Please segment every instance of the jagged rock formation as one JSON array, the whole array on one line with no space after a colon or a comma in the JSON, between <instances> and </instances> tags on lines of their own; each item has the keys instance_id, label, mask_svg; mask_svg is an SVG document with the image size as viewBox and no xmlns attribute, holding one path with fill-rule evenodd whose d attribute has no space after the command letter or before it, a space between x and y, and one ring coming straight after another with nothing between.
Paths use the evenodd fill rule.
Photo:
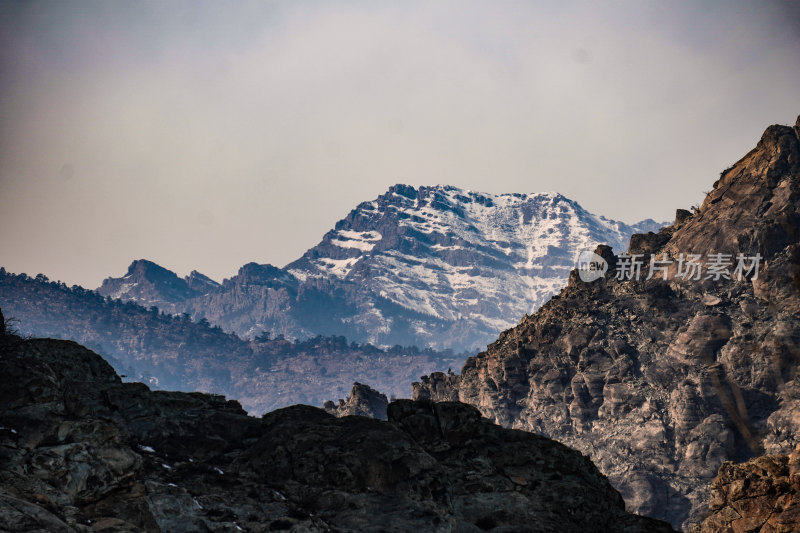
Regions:
<instances>
[{"instance_id":1,"label":"jagged rock formation","mask_svg":"<svg viewBox=\"0 0 800 533\"><path fill-rule=\"evenodd\" d=\"M189 296L189 282L148 262L135 261L124 278L106 278L98 293L165 309L172 314L186 312L196 319L202 318L251 339L263 331L295 338L323 335L344 335L354 340L381 345L413 345L461 351L479 349L563 287L578 252L604 242L619 249L633 233L657 229L661 225L649 219L632 226L589 213L575 202L555 193L490 195L448 186L420 187L397 185L373 201L360 204L300 258L283 268L252 263L242 267L238 274L218 287L200 286L201 295ZM136 274L146 266L158 286Z\"/></svg>"},{"instance_id":2,"label":"jagged rock formation","mask_svg":"<svg viewBox=\"0 0 800 533\"><path fill-rule=\"evenodd\" d=\"M450 401L459 401L458 395L460 376L457 374L438 372L421 377L421 382L416 382L412 383L413 392L412 397L416 400L429 400L437 402Z\"/></svg>"},{"instance_id":3,"label":"jagged rock formation","mask_svg":"<svg viewBox=\"0 0 800 533\"><path fill-rule=\"evenodd\" d=\"M152 392L142 383L124 383L99 356L72 342L2 336L0 346L0 530L25 533L242 531L377 532L579 531L644 532L672 531L666 524L627 513L619 495L585 456L546 438L493 425L472 408L461 404L400 401L389 405L387 422L353 416L338 418L314 407L296 406L272 412L259 419L246 416L237 402L198 393Z\"/></svg>"},{"instance_id":4,"label":"jagged rock formation","mask_svg":"<svg viewBox=\"0 0 800 533\"><path fill-rule=\"evenodd\" d=\"M796 533L800 531L800 444L790 455L772 455L762 456L741 464L729 462L724 463L712 485L710 508L713 514L700 525L692 528L692 533L713 533L722 531L763 533Z\"/></svg>"},{"instance_id":5,"label":"jagged rock formation","mask_svg":"<svg viewBox=\"0 0 800 533\"><path fill-rule=\"evenodd\" d=\"M340 417L354 415L386 420L388 403L387 397L382 393L372 388L367 385L356 382L353 386L352 390L347 400L343 399L339 399L337 404L329 400L324 403L324 409L335 416Z\"/></svg>"},{"instance_id":6,"label":"jagged rock formation","mask_svg":"<svg viewBox=\"0 0 800 533\"><path fill-rule=\"evenodd\" d=\"M166 307L178 302L182 302L208 293L218 288L219 284L206 276L196 271L192 271L187 277L180 278L173 272L147 260L141 259L135 261L130 265L126 274L121 278L106 278L98 291L102 295L134 301L149 306Z\"/></svg>"},{"instance_id":7,"label":"jagged rock formation","mask_svg":"<svg viewBox=\"0 0 800 533\"><path fill-rule=\"evenodd\" d=\"M604 277L585 283L574 270L567 287L532 316L525 317L517 327L506 331L486 351L468 359L457 379L438 374L413 385L415 398L455 398L475 406L487 417L502 425L545 434L588 454L637 512L667 520L676 526L697 523L707 514L708 487L723 460L742 460L761 453L788 453L799 441L800 375L800 118L796 127L770 126L755 149L723 173L697 212L679 211L674 225L659 232L631 239L632 251L674 260L667 268L646 281L651 257L645 255L641 281L617 280L615 267L625 265L605 246L596 250L610 266ZM680 254L702 254L703 273L700 280L676 278ZM760 273L735 276L736 255L761 256ZM714 279L711 253L731 254L730 279Z\"/></svg>"}]
</instances>

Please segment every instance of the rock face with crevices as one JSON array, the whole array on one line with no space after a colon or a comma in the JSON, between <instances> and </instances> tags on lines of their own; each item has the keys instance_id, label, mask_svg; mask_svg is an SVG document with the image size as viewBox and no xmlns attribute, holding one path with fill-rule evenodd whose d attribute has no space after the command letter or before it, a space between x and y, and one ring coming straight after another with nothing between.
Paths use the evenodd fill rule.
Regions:
<instances>
[{"instance_id":1,"label":"rock face with crevices","mask_svg":"<svg viewBox=\"0 0 800 533\"><path fill-rule=\"evenodd\" d=\"M484 416L502 425L546 435L588 454L622 494L631 510L668 521L686 529L708 515L709 487L721 464L728 460L742 461L759 454L789 453L800 440L800 142L800 119L795 127L770 126L754 149L723 173L699 209L693 214L679 209L675 224L656 233L631 238L630 250L643 260L641 280L618 280L616 267L626 264L606 246L595 250L610 266L603 278L587 283L573 270L567 287L534 314L501 335L487 350L467 360L459 376L431 375L414 384L414 398L455 399L476 406ZM704 269L699 280L676 278L680 255L699 254ZM746 258L761 256L759 272L734 273L739 253ZM732 263L725 276L714 276L712 254L725 254ZM649 267L667 266L666 275L655 267L649 280ZM672 264L651 263L651 254Z\"/></svg>"},{"instance_id":2,"label":"rock face with crevices","mask_svg":"<svg viewBox=\"0 0 800 533\"><path fill-rule=\"evenodd\" d=\"M800 444L790 455L770 455L762 456L741 464L729 462L724 463L712 485L710 507L713 514L702 523L692 529L692 533L711 533L723 531L763 533L796 533L800 531Z\"/></svg>"},{"instance_id":3,"label":"rock face with crevices","mask_svg":"<svg viewBox=\"0 0 800 533\"><path fill-rule=\"evenodd\" d=\"M0 335L0 522L0 531L27 533L118 532L264 532L268 531L405 532L555 531L668 532L669 525L626 512L621 497L585 456L547 438L499 427L482 418L477 409L463 404L401 401L388 405L388 422L357 416L336 417L318 408L299 405L274 411L261 418L248 417L237 402L207 394L152 391L140 383L124 383L101 357L74 342Z\"/></svg>"}]
</instances>

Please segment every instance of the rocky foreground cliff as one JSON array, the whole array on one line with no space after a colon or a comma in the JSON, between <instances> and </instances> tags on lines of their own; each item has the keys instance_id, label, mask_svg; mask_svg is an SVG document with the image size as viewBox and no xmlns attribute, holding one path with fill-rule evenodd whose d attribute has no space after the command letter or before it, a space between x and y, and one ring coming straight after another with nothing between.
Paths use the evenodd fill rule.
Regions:
<instances>
[{"instance_id":1,"label":"rocky foreground cliff","mask_svg":"<svg viewBox=\"0 0 800 533\"><path fill-rule=\"evenodd\" d=\"M151 391L142 383L124 383L101 357L74 342L1 335L0 344L0 530L12 532L233 532L237 531L372 532L588 531L643 532L672 531L666 524L626 512L622 498L590 462L579 453L546 438L493 425L472 408L463 404L401 401L388 405L388 422L354 416L338 418L318 408L298 405L271 412L261 418L248 417L237 402L206 394Z\"/></svg>"},{"instance_id":2,"label":"rocky foreground cliff","mask_svg":"<svg viewBox=\"0 0 800 533\"><path fill-rule=\"evenodd\" d=\"M722 174L696 213L679 210L675 224L658 232L632 237L628 256L616 255L606 246L596 250L609 269L599 280L584 282L574 270L567 287L534 314L501 335L487 350L467 360L459 376L436 373L415 384L414 397L461 401L476 406L482 414L500 424L552 437L589 455L623 495L630 509L687 528L708 516L709 488L723 460L742 460L764 453L790 453L800 438L800 138L800 118L795 127L771 126L765 131L756 148ZM702 274L688 273L690 255L698 255ZM638 282L628 267L638 260L643 262ZM759 262L759 273L750 268L736 269L740 253L747 268Z\"/></svg>"}]
</instances>

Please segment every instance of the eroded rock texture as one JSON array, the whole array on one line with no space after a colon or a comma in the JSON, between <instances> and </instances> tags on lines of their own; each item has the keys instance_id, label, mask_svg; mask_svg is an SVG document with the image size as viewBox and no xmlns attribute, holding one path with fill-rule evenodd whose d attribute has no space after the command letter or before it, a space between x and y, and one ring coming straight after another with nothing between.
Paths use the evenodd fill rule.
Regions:
<instances>
[{"instance_id":1,"label":"eroded rock texture","mask_svg":"<svg viewBox=\"0 0 800 533\"><path fill-rule=\"evenodd\" d=\"M800 531L800 444L790 455L765 455L741 464L729 462L724 463L712 485L710 507L713 514L700 525L693 528L691 533L734 532L794 533Z\"/></svg>"},{"instance_id":2,"label":"eroded rock texture","mask_svg":"<svg viewBox=\"0 0 800 533\"><path fill-rule=\"evenodd\" d=\"M741 460L764 453L789 453L800 440L800 378L797 374L800 346L800 118L796 127L770 126L754 149L724 173L695 214L679 211L674 226L631 240L632 252L646 254L640 282L616 280L615 266L621 264L607 246L596 250L610 265L604 278L586 284L573 270L568 286L532 316L527 316L477 356L467 360L459 377L433 375L414 385L414 398L457 399L477 407L483 415L504 426L527 430L554 438L589 455L623 495L630 509L685 527L701 521L708 513L709 485L724 460ZM701 254L704 267L701 279L675 279L679 254ZM707 279L709 254L731 254L730 278ZM737 255L761 256L759 275L733 276ZM657 269L648 281L650 254L674 260L665 278Z\"/></svg>"},{"instance_id":3,"label":"eroded rock texture","mask_svg":"<svg viewBox=\"0 0 800 533\"><path fill-rule=\"evenodd\" d=\"M597 531L632 532L671 531L668 525L627 513L620 496L585 456L547 438L499 427L482 418L475 408L461 404L402 401L388 405L388 422L358 416L335 417L315 407L293 406L269 413L260 419L246 416L237 402L206 394L151 391L141 383L123 383L103 358L72 342L41 339L25 340L7 334L0 341L0 530L14 532L226 532L245 531L362 532Z\"/></svg>"}]
</instances>

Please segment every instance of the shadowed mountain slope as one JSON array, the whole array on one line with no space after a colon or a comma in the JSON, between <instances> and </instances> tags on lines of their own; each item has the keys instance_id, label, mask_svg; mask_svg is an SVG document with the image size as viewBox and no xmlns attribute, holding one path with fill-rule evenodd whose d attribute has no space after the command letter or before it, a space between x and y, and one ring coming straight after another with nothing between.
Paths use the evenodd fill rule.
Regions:
<instances>
[{"instance_id":1,"label":"shadowed mountain slope","mask_svg":"<svg viewBox=\"0 0 800 533\"><path fill-rule=\"evenodd\" d=\"M459 376L431 375L415 385L415 398L455 399L476 406L484 415L500 424L549 436L588 454L624 496L630 509L687 527L707 515L708 488L723 460L742 460L761 453L789 453L800 440L800 187L800 119L795 127L770 126L754 149L722 174L696 213L680 211L675 224L658 232L632 237L630 251L643 261L641 279L621 280L616 275L632 263L631 257L615 256L607 246L596 250L610 266L604 277L587 283L573 270L568 286L533 315L503 333L487 350L467 360ZM692 274L679 278L679 267L687 275L689 254L699 254L702 271L699 280ZM760 256L760 271L736 271L739 253L748 267ZM650 265L655 266L653 279L647 279Z\"/></svg>"},{"instance_id":2,"label":"shadowed mountain slope","mask_svg":"<svg viewBox=\"0 0 800 533\"><path fill-rule=\"evenodd\" d=\"M51 533L96 532L224 532L243 531L432 532L525 531L670 532L668 525L627 513L620 496L584 455L543 437L499 427L480 417L478 410L462 404L401 401L388 405L388 422L353 416L337 418L316 407L293 406L256 418L246 416L237 402L198 393L151 391L142 383L122 383L109 365L94 353L72 342L1 336L0 347L0 530Z\"/></svg>"}]
</instances>

